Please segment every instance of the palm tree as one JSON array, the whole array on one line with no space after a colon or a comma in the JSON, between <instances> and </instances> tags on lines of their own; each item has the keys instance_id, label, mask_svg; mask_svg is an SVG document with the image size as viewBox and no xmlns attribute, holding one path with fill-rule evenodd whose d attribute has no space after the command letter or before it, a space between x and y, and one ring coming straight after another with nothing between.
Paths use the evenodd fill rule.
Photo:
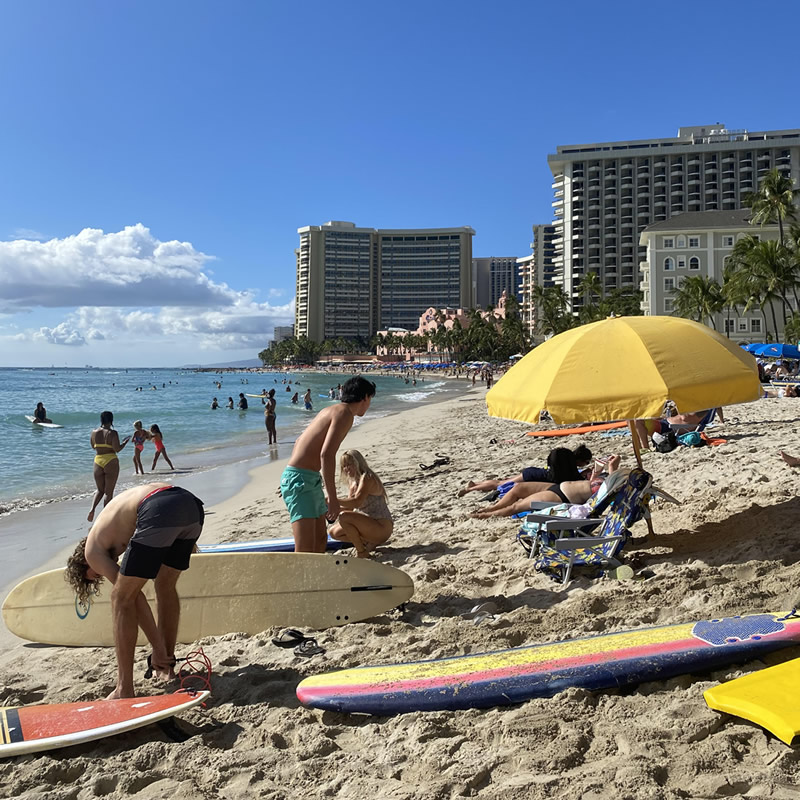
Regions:
<instances>
[{"instance_id":1,"label":"palm tree","mask_svg":"<svg viewBox=\"0 0 800 800\"><path fill-rule=\"evenodd\" d=\"M779 228L779 239L782 247L784 243L784 229L783 224L785 219L796 220L795 199L800 190L794 189L794 181L776 168L769 171L760 182L758 190L745 198L744 203L752 209L751 222L762 226L777 221Z\"/></svg>"},{"instance_id":2,"label":"palm tree","mask_svg":"<svg viewBox=\"0 0 800 800\"><path fill-rule=\"evenodd\" d=\"M603 284L598 274L592 271L584 275L576 287L579 295L583 297L584 301L581 311L581 319L586 322L594 320L596 316L595 311L595 297L599 300L603 300Z\"/></svg>"},{"instance_id":3,"label":"palm tree","mask_svg":"<svg viewBox=\"0 0 800 800\"><path fill-rule=\"evenodd\" d=\"M716 329L714 314L722 310L724 303L721 287L715 279L700 275L702 276L688 276L677 289L674 298L674 307L677 315L695 320L702 323L706 319L710 319L712 327Z\"/></svg>"}]
</instances>

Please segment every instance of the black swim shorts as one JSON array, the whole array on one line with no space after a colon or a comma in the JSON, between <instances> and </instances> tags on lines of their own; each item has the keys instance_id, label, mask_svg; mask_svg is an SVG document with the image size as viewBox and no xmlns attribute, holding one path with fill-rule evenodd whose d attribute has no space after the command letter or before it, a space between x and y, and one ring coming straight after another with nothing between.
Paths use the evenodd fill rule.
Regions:
<instances>
[{"instance_id":1,"label":"black swim shorts","mask_svg":"<svg viewBox=\"0 0 800 800\"><path fill-rule=\"evenodd\" d=\"M154 491L143 499L138 508L136 529L123 556L119 573L126 576L148 579L156 578L162 564L182 571L188 569L191 554L202 530L204 519L203 503L190 492L179 487L168 487Z\"/></svg>"}]
</instances>

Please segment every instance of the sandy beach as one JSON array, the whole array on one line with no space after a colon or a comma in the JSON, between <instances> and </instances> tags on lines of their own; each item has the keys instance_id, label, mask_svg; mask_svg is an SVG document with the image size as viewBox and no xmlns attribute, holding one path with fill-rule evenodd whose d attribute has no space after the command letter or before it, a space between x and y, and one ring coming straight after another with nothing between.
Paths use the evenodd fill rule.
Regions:
<instances>
[{"instance_id":1,"label":"sandy beach","mask_svg":"<svg viewBox=\"0 0 800 800\"><path fill-rule=\"evenodd\" d=\"M194 736L184 743L172 742L155 726L85 745L0 762L0 796L42 798L293 798L318 797L442 800L459 797L498 798L798 798L799 753L751 723L707 709L702 692L717 683L765 666L761 661L620 690L592 692L574 689L519 705L485 710L418 712L387 718L307 710L296 700L295 687L305 676L347 667L460 655L634 628L755 612L789 610L800 601L800 542L795 531L800 473L779 460L781 448L800 456L800 400L781 398L728 408L712 434L728 439L725 445L642 456L657 484L680 500L682 505L660 504L653 509L654 537L638 522L626 554L640 575L631 581L575 579L565 590L537 572L515 541L517 520L474 520L468 513L479 505L476 492L458 498L457 489L470 479L510 475L529 465L543 465L550 446L586 443L597 456L620 452L625 467L634 464L630 437L595 434L552 441L526 437L527 425L487 418L483 389L477 388L458 398L363 424L349 434L345 446L360 449L386 484L396 533L375 557L410 573L417 590L404 611L318 633L325 653L305 660L271 644L276 628L255 636L233 633L200 642L214 667L211 704L180 716L180 726ZM0 639L1 699L6 706L103 698L113 687L116 663L112 649L60 648L27 644L4 631ZM255 468L242 491L210 507L202 541L208 543L290 535L288 515L277 491L283 461ZM137 651L137 692L173 691L143 680L145 649ZM478 624L468 617L473 606L492 601L498 613ZM800 647L768 656L767 665L800 656ZM450 463L425 471L439 454Z\"/></svg>"}]
</instances>

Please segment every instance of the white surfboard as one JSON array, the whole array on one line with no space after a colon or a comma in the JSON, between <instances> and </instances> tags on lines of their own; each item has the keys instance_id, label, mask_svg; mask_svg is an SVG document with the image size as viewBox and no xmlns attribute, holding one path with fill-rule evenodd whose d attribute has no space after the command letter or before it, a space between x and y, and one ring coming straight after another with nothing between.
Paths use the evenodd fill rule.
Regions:
<instances>
[{"instance_id":1,"label":"white surfboard","mask_svg":"<svg viewBox=\"0 0 800 800\"><path fill-rule=\"evenodd\" d=\"M255 634L275 625L321 629L367 619L389 610L408 600L413 595L413 582L407 574L395 568L366 559L353 559L333 554L257 553L193 554L189 570L180 577L177 586L181 607L178 643L192 643L203 637L236 632ZM13 588L2 605L2 615L8 629L20 638L48 644L75 646L113 646L110 597L112 586L106 580L88 607L82 607L64 578L64 569L56 569L28 578ZM155 610L155 602L152 580L147 582L144 593ZM138 644L144 645L147 641L140 631Z\"/></svg>"},{"instance_id":2,"label":"white surfboard","mask_svg":"<svg viewBox=\"0 0 800 800\"><path fill-rule=\"evenodd\" d=\"M203 702L210 695L208 691L193 693L182 693L128 699L88 701L60 704L0 708L0 757L9 757L85 743L128 731L177 714Z\"/></svg>"},{"instance_id":3,"label":"white surfboard","mask_svg":"<svg viewBox=\"0 0 800 800\"><path fill-rule=\"evenodd\" d=\"M61 428L64 426L57 424L53 423L41 422L36 421L34 417L30 415L25 415L25 418L30 422L41 427L46 428Z\"/></svg>"}]
</instances>

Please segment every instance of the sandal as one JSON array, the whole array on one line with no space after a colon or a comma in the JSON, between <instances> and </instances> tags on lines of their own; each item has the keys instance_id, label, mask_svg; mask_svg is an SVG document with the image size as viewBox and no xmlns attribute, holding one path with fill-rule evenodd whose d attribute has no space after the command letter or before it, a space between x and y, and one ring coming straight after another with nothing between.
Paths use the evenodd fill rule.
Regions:
<instances>
[{"instance_id":1,"label":"sandal","mask_svg":"<svg viewBox=\"0 0 800 800\"><path fill-rule=\"evenodd\" d=\"M312 638L305 638L294 650L295 655L303 657L310 657L315 655L324 653L325 649L318 645L316 639Z\"/></svg>"},{"instance_id":2,"label":"sandal","mask_svg":"<svg viewBox=\"0 0 800 800\"><path fill-rule=\"evenodd\" d=\"M293 648L309 639L302 632L296 629L290 628L284 630L279 637L272 639L272 643L276 646L283 648Z\"/></svg>"}]
</instances>

